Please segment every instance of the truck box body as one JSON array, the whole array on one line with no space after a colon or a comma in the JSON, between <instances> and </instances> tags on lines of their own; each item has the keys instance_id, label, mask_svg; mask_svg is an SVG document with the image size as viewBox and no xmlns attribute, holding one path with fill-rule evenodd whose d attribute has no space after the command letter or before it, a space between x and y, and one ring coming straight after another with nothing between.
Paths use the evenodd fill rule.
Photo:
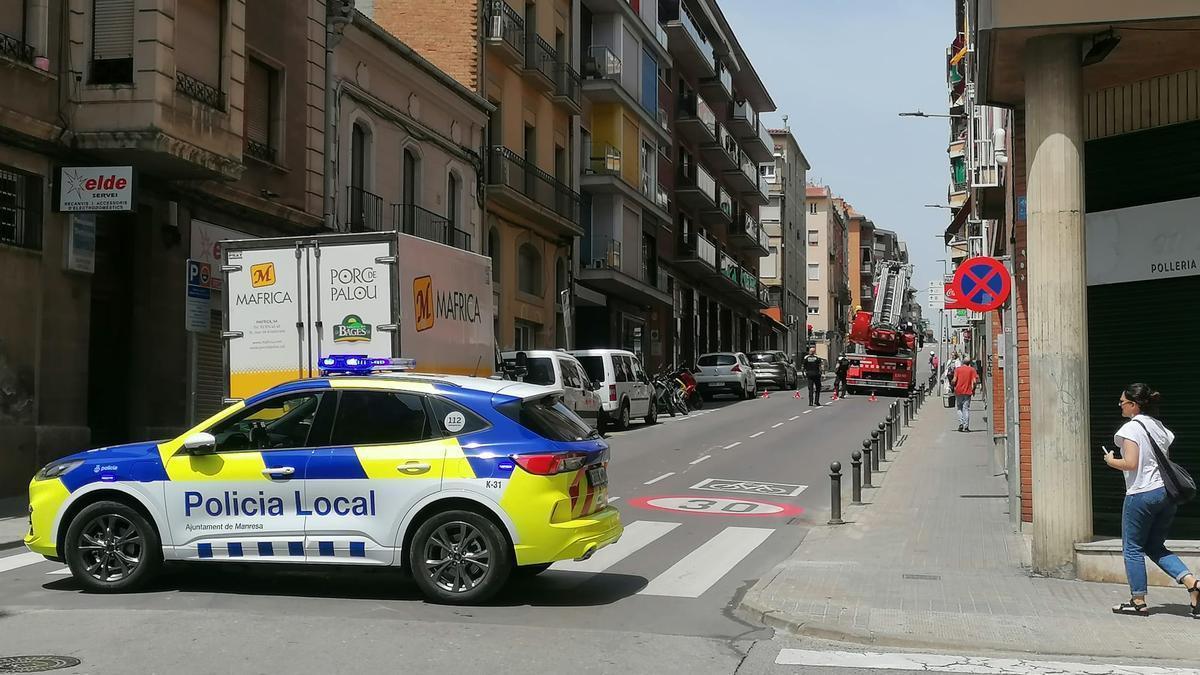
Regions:
<instances>
[{"instance_id":1,"label":"truck box body","mask_svg":"<svg viewBox=\"0 0 1200 675\"><path fill-rule=\"evenodd\" d=\"M494 365L493 300L490 258L395 231L226 241L222 242L225 276L225 359L228 398L240 400L284 381L318 375L316 360L327 354L358 354L374 357L414 357L420 372L490 376Z\"/></svg>"}]
</instances>

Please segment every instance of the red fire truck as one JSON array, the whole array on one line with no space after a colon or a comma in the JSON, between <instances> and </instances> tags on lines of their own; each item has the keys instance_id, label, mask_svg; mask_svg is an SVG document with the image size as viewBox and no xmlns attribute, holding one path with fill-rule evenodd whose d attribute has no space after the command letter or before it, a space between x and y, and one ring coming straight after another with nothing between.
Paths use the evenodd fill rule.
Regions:
<instances>
[{"instance_id":1,"label":"red fire truck","mask_svg":"<svg viewBox=\"0 0 1200 675\"><path fill-rule=\"evenodd\" d=\"M854 350L847 355L851 362L847 375L847 385L850 392L861 393L890 392L905 395L913 389L915 381L917 338L914 325L904 316L904 308L910 299L912 266L898 261L879 261L876 266L874 279L875 295L873 311L859 309L855 312L849 337Z\"/></svg>"}]
</instances>

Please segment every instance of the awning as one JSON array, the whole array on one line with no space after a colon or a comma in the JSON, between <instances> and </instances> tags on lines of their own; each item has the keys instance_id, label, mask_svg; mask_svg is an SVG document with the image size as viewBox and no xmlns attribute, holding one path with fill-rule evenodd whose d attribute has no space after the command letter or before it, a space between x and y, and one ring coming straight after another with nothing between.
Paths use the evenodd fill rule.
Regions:
<instances>
[{"instance_id":1,"label":"awning","mask_svg":"<svg viewBox=\"0 0 1200 675\"><path fill-rule=\"evenodd\" d=\"M972 198L969 196L955 214L952 220L945 231L945 238L948 243L953 236L959 231L967 220L971 212L972 206Z\"/></svg>"},{"instance_id":2,"label":"awning","mask_svg":"<svg viewBox=\"0 0 1200 675\"><path fill-rule=\"evenodd\" d=\"M778 328L786 331L790 327L782 322L782 309L777 307L773 307L760 310L760 314L766 317Z\"/></svg>"}]
</instances>

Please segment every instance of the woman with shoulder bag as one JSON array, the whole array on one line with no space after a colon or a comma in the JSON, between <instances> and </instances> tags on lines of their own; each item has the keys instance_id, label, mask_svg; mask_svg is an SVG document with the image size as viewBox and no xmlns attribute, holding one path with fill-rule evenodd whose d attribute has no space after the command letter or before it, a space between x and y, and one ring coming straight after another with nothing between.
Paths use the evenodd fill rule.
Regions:
<instances>
[{"instance_id":1,"label":"woman with shoulder bag","mask_svg":"<svg viewBox=\"0 0 1200 675\"><path fill-rule=\"evenodd\" d=\"M1111 450L1105 449L1104 460L1107 465L1124 472L1127 487L1122 516L1123 551L1127 577L1131 592L1130 601L1112 608L1114 613L1148 617L1149 611L1145 599L1148 583L1144 557L1149 557L1168 575L1186 588L1190 594L1192 618L1200 618L1200 583L1176 554L1166 548L1165 541L1177 508L1165 485L1159 455L1167 464L1166 455L1175 436L1155 416L1161 396L1146 384L1136 383L1124 389L1119 401L1122 416L1129 419L1116 433L1113 440L1122 452L1117 458Z\"/></svg>"}]
</instances>

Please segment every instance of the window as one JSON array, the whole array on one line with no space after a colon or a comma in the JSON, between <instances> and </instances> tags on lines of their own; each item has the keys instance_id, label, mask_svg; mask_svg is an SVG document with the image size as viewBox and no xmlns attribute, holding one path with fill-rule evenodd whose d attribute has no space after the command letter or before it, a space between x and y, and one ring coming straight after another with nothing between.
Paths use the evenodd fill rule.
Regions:
<instances>
[{"instance_id":1,"label":"window","mask_svg":"<svg viewBox=\"0 0 1200 675\"><path fill-rule=\"evenodd\" d=\"M433 416L437 423L439 432L444 436L461 436L479 431L489 427L488 422L469 410L457 404L438 397L429 397L429 401ZM461 428L457 422L462 421ZM456 418L456 414L461 417Z\"/></svg>"},{"instance_id":2,"label":"window","mask_svg":"<svg viewBox=\"0 0 1200 675\"><path fill-rule=\"evenodd\" d=\"M815 263L811 263L807 265L808 272L807 279L811 281L815 281L820 279L820 265Z\"/></svg>"},{"instance_id":3,"label":"window","mask_svg":"<svg viewBox=\"0 0 1200 675\"><path fill-rule=\"evenodd\" d=\"M222 67L223 57L223 32L225 20L224 10L225 0L176 0L174 51L176 67L176 90L202 103L219 110L225 110Z\"/></svg>"},{"instance_id":4,"label":"window","mask_svg":"<svg viewBox=\"0 0 1200 675\"><path fill-rule=\"evenodd\" d=\"M766 164L760 164L759 169L760 175L769 182L774 182L776 177L776 164L768 163Z\"/></svg>"},{"instance_id":5,"label":"window","mask_svg":"<svg viewBox=\"0 0 1200 675\"><path fill-rule=\"evenodd\" d=\"M518 288L521 292L537 296L542 295L542 270L541 257L536 248L531 244L526 243L521 246L518 253Z\"/></svg>"},{"instance_id":6,"label":"window","mask_svg":"<svg viewBox=\"0 0 1200 675\"><path fill-rule=\"evenodd\" d=\"M818 210L817 209L817 203L815 202L810 202L809 205L809 213L813 214L817 214Z\"/></svg>"},{"instance_id":7,"label":"window","mask_svg":"<svg viewBox=\"0 0 1200 675\"><path fill-rule=\"evenodd\" d=\"M26 62L32 61L34 54L34 49L29 44L31 38L27 34L26 28L27 10L25 6L27 2L19 0L0 13L0 55Z\"/></svg>"},{"instance_id":8,"label":"window","mask_svg":"<svg viewBox=\"0 0 1200 675\"><path fill-rule=\"evenodd\" d=\"M619 355L612 356L617 382L628 382L632 381L632 367L630 361L627 357Z\"/></svg>"},{"instance_id":9,"label":"window","mask_svg":"<svg viewBox=\"0 0 1200 675\"><path fill-rule=\"evenodd\" d=\"M419 199L418 191L419 185L419 173L420 161L416 154L407 147L403 152L402 203L409 206L417 206Z\"/></svg>"},{"instance_id":10,"label":"window","mask_svg":"<svg viewBox=\"0 0 1200 675\"><path fill-rule=\"evenodd\" d=\"M527 372L523 379L527 383L546 386L556 385L556 377L552 360L547 357L527 358Z\"/></svg>"},{"instance_id":11,"label":"window","mask_svg":"<svg viewBox=\"0 0 1200 675\"><path fill-rule=\"evenodd\" d=\"M42 240L42 181L41 177L22 173L0 165L0 243L35 250L41 250Z\"/></svg>"},{"instance_id":12,"label":"window","mask_svg":"<svg viewBox=\"0 0 1200 675\"><path fill-rule=\"evenodd\" d=\"M657 103L658 89L657 75L658 71L658 62L650 51L643 48L642 55L641 96L641 105L657 120L658 101Z\"/></svg>"},{"instance_id":13,"label":"window","mask_svg":"<svg viewBox=\"0 0 1200 675\"><path fill-rule=\"evenodd\" d=\"M536 347L536 338L538 325L527 322L518 320L514 322L514 347L518 350L530 350Z\"/></svg>"},{"instance_id":14,"label":"window","mask_svg":"<svg viewBox=\"0 0 1200 675\"><path fill-rule=\"evenodd\" d=\"M819 301L819 296L807 296L807 313L810 315L815 315L820 314Z\"/></svg>"},{"instance_id":15,"label":"window","mask_svg":"<svg viewBox=\"0 0 1200 675\"><path fill-rule=\"evenodd\" d=\"M421 396L407 393L378 391L344 391L341 395L334 424L330 444L336 446L351 446L416 442L431 438L430 425Z\"/></svg>"},{"instance_id":16,"label":"window","mask_svg":"<svg viewBox=\"0 0 1200 675\"><path fill-rule=\"evenodd\" d=\"M697 365L702 367L723 366L733 366L737 361L734 355L728 354L710 354L702 356L698 361Z\"/></svg>"},{"instance_id":17,"label":"window","mask_svg":"<svg viewBox=\"0 0 1200 675\"><path fill-rule=\"evenodd\" d=\"M279 75L276 70L264 63L251 57L246 59L245 108L244 116L245 126L245 151L247 155L271 163L276 163L279 144L276 137L276 126L274 118L281 108L278 104L279 92L278 86Z\"/></svg>"},{"instance_id":18,"label":"window","mask_svg":"<svg viewBox=\"0 0 1200 675\"><path fill-rule=\"evenodd\" d=\"M461 200L462 182L456 173L451 172L448 177L447 192L447 219L451 227L460 229L460 218Z\"/></svg>"},{"instance_id":19,"label":"window","mask_svg":"<svg viewBox=\"0 0 1200 675\"><path fill-rule=\"evenodd\" d=\"M632 377L634 381L640 381L638 382L646 381L647 379L641 366L640 360L627 357L625 357L630 363Z\"/></svg>"},{"instance_id":20,"label":"window","mask_svg":"<svg viewBox=\"0 0 1200 675\"><path fill-rule=\"evenodd\" d=\"M259 404L214 425L209 431L216 439L216 452L235 452L252 450L288 449L308 447L310 434L322 397L320 393L302 393L276 397Z\"/></svg>"},{"instance_id":21,"label":"window","mask_svg":"<svg viewBox=\"0 0 1200 675\"><path fill-rule=\"evenodd\" d=\"M554 396L533 400L517 400L497 406L497 410L513 421L548 440L562 442L580 441L589 438L598 438L599 435Z\"/></svg>"},{"instance_id":22,"label":"window","mask_svg":"<svg viewBox=\"0 0 1200 675\"><path fill-rule=\"evenodd\" d=\"M487 254L491 260L492 278L493 282L498 284L500 280L500 243L498 233L496 227L491 227L488 232L487 239Z\"/></svg>"},{"instance_id":23,"label":"window","mask_svg":"<svg viewBox=\"0 0 1200 675\"><path fill-rule=\"evenodd\" d=\"M578 357L579 362L582 364L589 378L594 381L603 382L607 379L605 372L604 361L602 356L591 356L585 355Z\"/></svg>"},{"instance_id":24,"label":"window","mask_svg":"<svg viewBox=\"0 0 1200 675\"><path fill-rule=\"evenodd\" d=\"M808 230L808 244L811 246L815 246L819 244L819 230Z\"/></svg>"},{"instance_id":25,"label":"window","mask_svg":"<svg viewBox=\"0 0 1200 675\"><path fill-rule=\"evenodd\" d=\"M92 0L92 55L89 81L93 84L128 84L133 82L134 15L134 0Z\"/></svg>"},{"instance_id":26,"label":"window","mask_svg":"<svg viewBox=\"0 0 1200 675\"><path fill-rule=\"evenodd\" d=\"M351 231L364 231L373 228L374 220L368 210L374 206L367 197L368 193L366 187L368 177L368 155L370 151L370 135L364 124L356 123L352 126L351 137L350 180L348 207L348 220Z\"/></svg>"},{"instance_id":27,"label":"window","mask_svg":"<svg viewBox=\"0 0 1200 675\"><path fill-rule=\"evenodd\" d=\"M778 276L779 262L779 246L769 246L769 255L760 263L760 276L763 278L774 278Z\"/></svg>"},{"instance_id":28,"label":"window","mask_svg":"<svg viewBox=\"0 0 1200 675\"><path fill-rule=\"evenodd\" d=\"M560 358L558 361L559 368L562 374L562 386L579 389L586 388L583 380L574 363L565 359Z\"/></svg>"}]
</instances>

